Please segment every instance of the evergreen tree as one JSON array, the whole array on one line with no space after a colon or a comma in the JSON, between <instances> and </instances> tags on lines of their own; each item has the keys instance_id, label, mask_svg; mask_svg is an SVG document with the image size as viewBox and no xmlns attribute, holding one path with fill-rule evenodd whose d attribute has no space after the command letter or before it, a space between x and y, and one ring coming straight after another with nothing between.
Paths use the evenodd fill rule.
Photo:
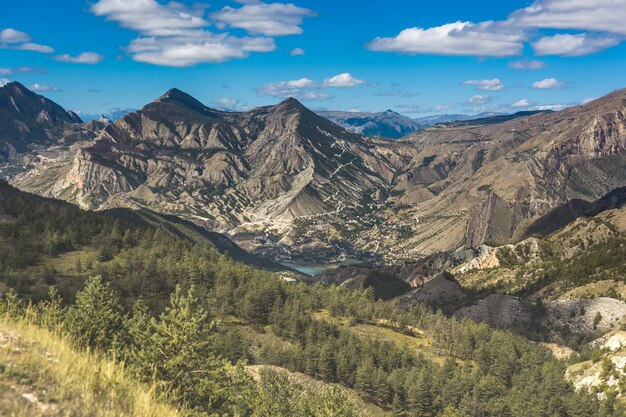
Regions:
<instances>
[{"instance_id":1,"label":"evergreen tree","mask_svg":"<svg viewBox=\"0 0 626 417\"><path fill-rule=\"evenodd\" d=\"M201 415L208 415L212 412L224 412L233 406L230 395L239 389L231 374L233 370L226 361L215 356L209 343L216 329L209 314L200 301L193 287L186 294L178 287L170 299L170 304L158 319L154 318L147 319L144 311L139 307L135 321L131 323L130 330L136 345L129 360L132 369L142 380L155 383L161 392L170 394L182 404Z\"/></svg>"},{"instance_id":2,"label":"evergreen tree","mask_svg":"<svg viewBox=\"0 0 626 417\"><path fill-rule=\"evenodd\" d=\"M65 323L65 327L74 340L85 346L106 351L112 350L119 346L125 337L123 323L123 309L116 294L111 288L110 284L104 282L100 276L95 276L88 280L83 290L76 293L76 303L68 309Z\"/></svg>"}]
</instances>

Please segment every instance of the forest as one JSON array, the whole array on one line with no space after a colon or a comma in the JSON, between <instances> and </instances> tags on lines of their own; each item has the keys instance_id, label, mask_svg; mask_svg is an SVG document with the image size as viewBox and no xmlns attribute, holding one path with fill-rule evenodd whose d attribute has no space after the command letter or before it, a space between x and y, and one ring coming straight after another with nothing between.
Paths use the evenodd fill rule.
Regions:
<instances>
[{"instance_id":1,"label":"forest","mask_svg":"<svg viewBox=\"0 0 626 417\"><path fill-rule=\"evenodd\" d=\"M593 393L575 390L565 377L566 363L556 360L550 352L509 331L495 329L467 320L459 321L420 305L403 310L391 302L376 299L372 287L353 291L343 288L288 282L277 273L261 270L236 262L207 243L192 242L173 235L161 227L146 227L103 213L86 212L70 205L19 192L0 182L0 319L24 322L68 338L77 347L123 363L126 372L138 382L155 386L160 396L190 416L353 416L360 415L340 388L312 392L297 386L279 372L265 371L256 376L249 372L250 365L272 365L354 390L367 402L377 405L393 416L429 417L476 416L561 416L565 417L622 416L626 411L613 392L600 399ZM421 340L424 349L410 349L387 340L366 337L353 330L364 324ZM64 259L72 263L62 271L50 265L49 259Z\"/></svg>"}]
</instances>

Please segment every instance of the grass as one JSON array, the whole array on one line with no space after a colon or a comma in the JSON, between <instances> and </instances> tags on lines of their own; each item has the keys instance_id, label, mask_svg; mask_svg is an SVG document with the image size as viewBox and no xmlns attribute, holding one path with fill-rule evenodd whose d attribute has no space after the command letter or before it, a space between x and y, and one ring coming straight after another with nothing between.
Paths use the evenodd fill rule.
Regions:
<instances>
[{"instance_id":1,"label":"grass","mask_svg":"<svg viewBox=\"0 0 626 417\"><path fill-rule=\"evenodd\" d=\"M9 417L70 416L115 417L178 417L182 415L178 410L168 405L156 396L153 389L133 381L125 372L122 365L87 352L78 351L71 347L69 341L41 328L21 322L10 321L3 318L0 322L0 415Z\"/></svg>"},{"instance_id":2,"label":"grass","mask_svg":"<svg viewBox=\"0 0 626 417\"><path fill-rule=\"evenodd\" d=\"M346 328L360 337L391 342L401 349L406 348L417 354L422 354L434 362L441 364L445 362L445 357L437 355L433 348L430 340L420 330L413 328L407 329L407 332L399 332L390 327L388 323L381 321L375 324L371 323L362 323L350 324L349 318L339 318L331 316L327 311L323 310L313 314L313 319L326 321Z\"/></svg>"}]
</instances>

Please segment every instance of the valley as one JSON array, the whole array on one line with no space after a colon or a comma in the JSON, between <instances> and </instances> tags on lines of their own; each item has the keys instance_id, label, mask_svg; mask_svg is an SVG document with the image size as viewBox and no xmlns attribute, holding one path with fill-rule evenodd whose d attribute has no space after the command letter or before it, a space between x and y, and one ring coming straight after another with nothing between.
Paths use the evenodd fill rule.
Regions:
<instances>
[{"instance_id":1,"label":"valley","mask_svg":"<svg viewBox=\"0 0 626 417\"><path fill-rule=\"evenodd\" d=\"M400 139L369 138L348 131L315 114L294 99L240 113L214 110L175 88L148 105L111 123L64 121L49 134L68 128L88 135L29 142L7 154L0 168L8 183L0 182L0 291L4 292L10 340L33 336L23 326L41 326L42 316L12 305L19 296L46 307L51 285L58 291L60 315L74 314L84 291L107 291L122 321L144 320L138 309L146 308L160 320L141 324L159 329L182 304L167 305L170 294L197 286L209 295L197 308L209 310L216 328L205 333L206 351L222 359L211 366L227 380L236 376L246 390L259 383L274 393L255 404L231 391L220 409L273 407L278 394L295 389L304 400L354 410L359 415L394 415L400 407L468 410L473 393L450 382L428 379L425 374L437 372L478 385L494 383L499 393L480 401L486 416L504 394L511 415L523 415L512 391L528 394L536 382L509 380L498 373L503 362L522 375L538 375L554 366L564 396L613 416L624 408L623 330L626 326L626 252L626 179L623 169L626 112L624 91L560 112L545 112L446 124L418 130ZM134 378L148 382L141 358L125 350ZM128 324L110 334L153 344ZM75 406L70 401L51 408L39 392L28 407L59 410ZM192 395L214 395L187 388L167 401L188 405ZM11 84L0 89L32 99L24 86ZM111 351L121 347L91 340L82 345ZM281 399L279 404L299 409L306 403ZM440 397L437 390L456 392L456 400ZM521 354L505 360L501 346ZM245 370L230 369L242 360L250 364ZM582 417L569 402L558 405ZM499 359L491 365L481 351ZM11 395L34 389L26 384ZM529 364L524 355L539 355Z\"/></svg>"}]
</instances>

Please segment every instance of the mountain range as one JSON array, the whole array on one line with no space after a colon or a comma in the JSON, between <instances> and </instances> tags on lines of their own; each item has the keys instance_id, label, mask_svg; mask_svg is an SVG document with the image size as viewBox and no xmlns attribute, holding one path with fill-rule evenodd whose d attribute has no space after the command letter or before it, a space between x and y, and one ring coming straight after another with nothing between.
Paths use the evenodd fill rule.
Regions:
<instances>
[{"instance_id":1,"label":"mountain range","mask_svg":"<svg viewBox=\"0 0 626 417\"><path fill-rule=\"evenodd\" d=\"M324 260L347 257L390 262L482 244L505 244L521 238L537 218L573 199L592 201L626 184L624 165L626 92L621 90L587 104L556 112L480 119L471 123L451 123L418 130L396 141L368 137L350 132L309 110L294 99L240 113L214 110L174 88L143 108L99 129L63 120L62 124L86 133L56 148L31 152L9 171L11 183L24 190L73 202L84 208L100 210L121 207L144 208L189 219L204 228L228 234L245 249L279 259ZM36 124L38 111L26 113L10 105L20 97L30 98L29 105L41 111L48 103L14 82L2 88L1 108ZM34 149L42 138L24 133L16 150ZM39 125L51 130L57 122L52 120Z\"/></svg>"}]
</instances>

